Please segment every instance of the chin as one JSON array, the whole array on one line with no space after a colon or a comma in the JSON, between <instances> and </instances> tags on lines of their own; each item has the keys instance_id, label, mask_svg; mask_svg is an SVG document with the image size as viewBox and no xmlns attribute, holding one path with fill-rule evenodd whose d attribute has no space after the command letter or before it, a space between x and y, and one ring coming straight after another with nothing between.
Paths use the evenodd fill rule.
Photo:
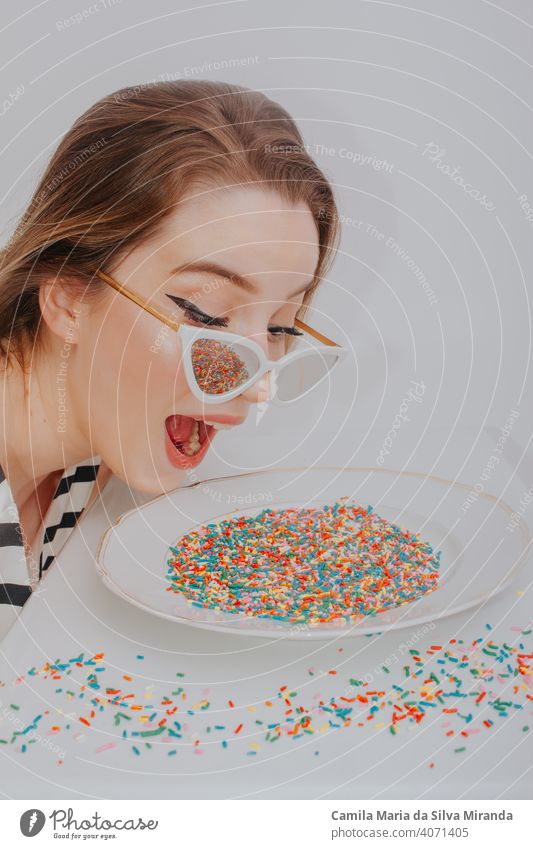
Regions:
<instances>
[{"instance_id":1,"label":"chin","mask_svg":"<svg viewBox=\"0 0 533 849\"><path fill-rule=\"evenodd\" d=\"M219 429L224 426L224 422L213 425L200 418L178 414L172 414L165 419L156 444L149 442L141 446L123 446L123 452L126 462L114 465L108 464L114 474L131 488L141 493L155 496L170 492L181 486L198 482L198 476L195 471L205 458ZM144 462L135 463L127 462L128 457L142 458ZM241 419L225 417L234 419L240 423Z\"/></svg>"},{"instance_id":2,"label":"chin","mask_svg":"<svg viewBox=\"0 0 533 849\"><path fill-rule=\"evenodd\" d=\"M179 487L195 481L188 479L187 470L168 469L168 463L163 460L163 464L167 467L159 473L155 470L153 466L149 469L144 470L127 467L116 471L112 469L114 475L117 477L131 489L143 494L157 496L170 492Z\"/></svg>"}]
</instances>

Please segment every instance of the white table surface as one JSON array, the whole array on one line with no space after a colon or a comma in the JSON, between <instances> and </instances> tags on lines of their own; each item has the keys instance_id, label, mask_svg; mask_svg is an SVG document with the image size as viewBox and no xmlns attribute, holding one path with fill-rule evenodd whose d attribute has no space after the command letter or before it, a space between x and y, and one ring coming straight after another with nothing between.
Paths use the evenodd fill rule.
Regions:
<instances>
[{"instance_id":1,"label":"white table surface","mask_svg":"<svg viewBox=\"0 0 533 849\"><path fill-rule=\"evenodd\" d=\"M489 731L469 738L466 751L457 755L460 738L446 738L441 715L405 727L394 737L386 726L347 727L291 741L286 735L273 745L263 744L255 757L245 755L252 737L224 748L207 740L202 757L195 755L187 734L174 758L157 746L135 757L129 739L98 755L94 750L111 738L95 725L66 740L48 740L62 746L62 764L49 744L34 744L23 754L14 746L0 746L0 789L4 798L52 799L57 798L417 798L440 799L530 798L533 787L532 736L521 731L525 724L533 725L533 704L512 713ZM122 513L133 506L132 496L120 481L112 478L101 498L92 505L0 648L0 737L8 737L16 722L10 703L19 704L26 721L46 709L76 710L76 705L66 704L64 695L54 697L50 684L27 676L28 669L45 661L105 652L105 665L119 677L128 674L158 697L180 684L187 690L189 703L207 696L218 708L206 721L250 726L254 715L247 708L274 698L283 682L307 705L314 694L339 696L338 682L372 673L376 689L388 686L393 677L378 669L391 656L403 657L402 644L414 635L405 630L329 642L277 641L215 633L156 618L118 598L102 585L92 561L103 531ZM433 628L414 640L421 650L457 637L468 643L487 634L486 623L491 623L495 643L533 639L519 636L517 626L527 627L532 620L531 560L511 587L479 608L436 621ZM529 467L515 481L513 464L505 473L499 469L491 491L512 479L517 495L524 491ZM475 480L480 464L475 458L460 478L465 482ZM507 487L506 499L513 505L512 487ZM225 706L229 693L236 707ZM478 455L486 458L487 442ZM136 494L137 504L148 499ZM423 462L411 467L424 471ZM326 674L334 666L338 676Z\"/></svg>"}]
</instances>

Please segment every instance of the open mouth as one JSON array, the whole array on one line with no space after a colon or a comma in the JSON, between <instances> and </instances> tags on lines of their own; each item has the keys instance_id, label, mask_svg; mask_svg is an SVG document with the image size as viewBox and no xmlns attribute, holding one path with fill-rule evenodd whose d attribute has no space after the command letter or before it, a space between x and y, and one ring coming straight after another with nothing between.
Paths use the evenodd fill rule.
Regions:
<instances>
[{"instance_id":1,"label":"open mouth","mask_svg":"<svg viewBox=\"0 0 533 849\"><path fill-rule=\"evenodd\" d=\"M213 426L208 426L204 421L190 417L181 415L174 415L167 417L165 423L167 432L173 444L179 451L187 456L193 456L198 453L202 446L206 441L208 437L208 429L213 430Z\"/></svg>"},{"instance_id":2,"label":"open mouth","mask_svg":"<svg viewBox=\"0 0 533 849\"><path fill-rule=\"evenodd\" d=\"M219 414L212 419L173 414L165 418L165 439L167 455L171 463L178 468L190 468L199 464L206 454L218 430L231 428L244 422L245 418L231 415Z\"/></svg>"},{"instance_id":3,"label":"open mouth","mask_svg":"<svg viewBox=\"0 0 533 849\"><path fill-rule=\"evenodd\" d=\"M188 465L195 464L201 460L205 454L214 435L215 429L213 425L207 424L204 420L182 415L171 415L166 418L165 423L166 432L174 450L171 455L172 462L180 466L184 463Z\"/></svg>"}]
</instances>

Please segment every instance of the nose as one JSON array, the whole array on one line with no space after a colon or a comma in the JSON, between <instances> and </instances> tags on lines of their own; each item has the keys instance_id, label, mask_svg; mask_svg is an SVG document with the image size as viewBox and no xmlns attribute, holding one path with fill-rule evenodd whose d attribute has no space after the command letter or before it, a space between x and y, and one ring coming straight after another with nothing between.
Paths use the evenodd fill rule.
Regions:
<instances>
[{"instance_id":1,"label":"nose","mask_svg":"<svg viewBox=\"0 0 533 849\"><path fill-rule=\"evenodd\" d=\"M262 403L270 401L272 396L271 391L271 387L270 372L266 372L262 377L240 395L250 403Z\"/></svg>"}]
</instances>

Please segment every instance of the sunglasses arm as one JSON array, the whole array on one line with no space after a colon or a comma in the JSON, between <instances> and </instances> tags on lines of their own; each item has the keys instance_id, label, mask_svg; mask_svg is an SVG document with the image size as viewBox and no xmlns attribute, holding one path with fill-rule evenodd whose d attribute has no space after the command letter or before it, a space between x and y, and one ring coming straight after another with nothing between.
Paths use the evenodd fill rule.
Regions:
<instances>
[{"instance_id":1,"label":"sunglasses arm","mask_svg":"<svg viewBox=\"0 0 533 849\"><path fill-rule=\"evenodd\" d=\"M296 318L295 322L295 326L314 337L318 341L328 346L339 347L338 344L333 341L308 325L302 321Z\"/></svg>"},{"instance_id":2,"label":"sunglasses arm","mask_svg":"<svg viewBox=\"0 0 533 849\"><path fill-rule=\"evenodd\" d=\"M173 320L155 308L148 304L144 299L121 284L105 273L99 270L96 275L110 286L156 318L161 321L172 329L178 331L182 323Z\"/></svg>"}]
</instances>

